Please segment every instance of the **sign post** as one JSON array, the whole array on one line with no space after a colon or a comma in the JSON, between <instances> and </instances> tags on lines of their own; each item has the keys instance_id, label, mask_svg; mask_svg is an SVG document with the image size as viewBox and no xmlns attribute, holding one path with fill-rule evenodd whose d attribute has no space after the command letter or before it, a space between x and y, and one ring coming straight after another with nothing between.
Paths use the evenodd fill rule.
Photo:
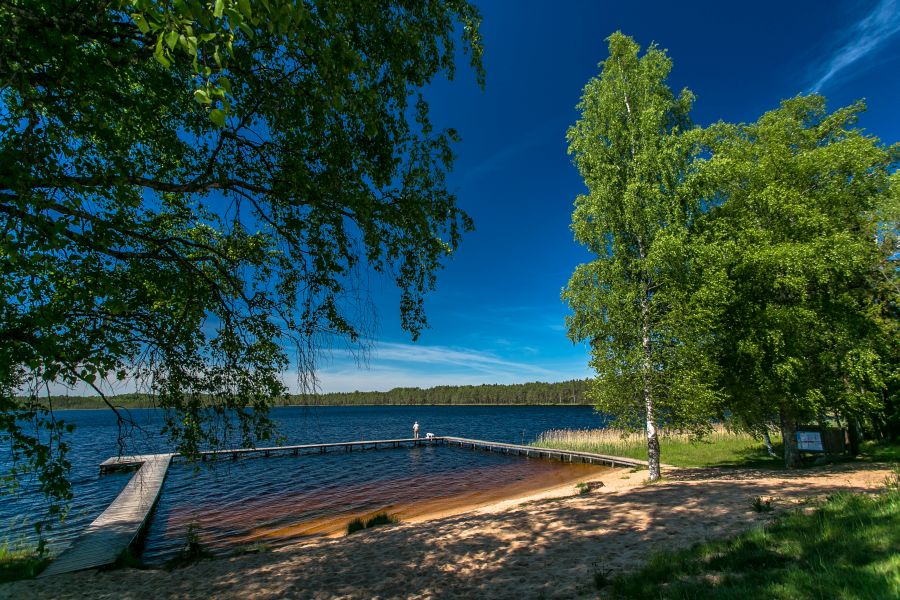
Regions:
<instances>
[{"instance_id":1,"label":"sign post","mask_svg":"<svg viewBox=\"0 0 900 600\"><path fill-rule=\"evenodd\" d=\"M796 436L797 436L798 450L808 452L824 452L821 434L819 431L797 431Z\"/></svg>"}]
</instances>

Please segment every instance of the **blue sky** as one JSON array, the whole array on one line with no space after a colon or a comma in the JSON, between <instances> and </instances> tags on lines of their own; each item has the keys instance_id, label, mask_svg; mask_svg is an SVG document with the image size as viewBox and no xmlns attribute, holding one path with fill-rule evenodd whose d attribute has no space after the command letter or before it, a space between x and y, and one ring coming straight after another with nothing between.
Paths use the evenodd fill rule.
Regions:
<instances>
[{"instance_id":1,"label":"blue sky","mask_svg":"<svg viewBox=\"0 0 900 600\"><path fill-rule=\"evenodd\" d=\"M458 158L449 182L461 206L475 219L476 231L466 236L459 251L439 274L437 290L426 299L430 325L415 345L399 326L398 297L388 283L376 283L371 296L379 312L374 348L362 365L340 351L323 361L319 375L323 391L382 390L403 386L553 381L589 376L586 348L569 343L564 330L565 307L558 297L574 267L590 257L574 242L569 228L573 199L585 189L566 151L565 131L577 118L576 106L583 87L606 54L606 36L619 29L645 47L653 41L667 50L675 65L669 82L675 91L689 86L697 96L693 117L700 126L719 120L751 121L786 98L814 90L826 95L832 109L865 97L869 107L860 125L889 144L900 140L900 0L849 0L805 2L602 2L475 1L482 11L487 85L481 92L468 68L460 68L455 81L435 83L428 92L436 125L456 128L464 139L456 148Z\"/></svg>"}]
</instances>

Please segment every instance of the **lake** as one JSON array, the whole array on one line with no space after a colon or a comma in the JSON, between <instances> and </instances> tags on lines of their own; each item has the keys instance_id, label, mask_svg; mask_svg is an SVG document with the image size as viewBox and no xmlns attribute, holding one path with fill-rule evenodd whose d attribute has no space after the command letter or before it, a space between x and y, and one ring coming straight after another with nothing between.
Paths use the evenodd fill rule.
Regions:
<instances>
[{"instance_id":1,"label":"lake","mask_svg":"<svg viewBox=\"0 0 900 600\"><path fill-rule=\"evenodd\" d=\"M221 551L248 542L287 543L303 536L336 533L350 518L384 510L406 517L446 509L461 503L483 503L530 488L571 480L594 471L594 467L437 446L334 454L243 459L199 466L173 462L147 533L143 556L149 564L162 562L183 544L189 524L197 528L204 543ZM287 444L297 444L411 437L412 422L420 422L420 432L526 444L550 428L599 428L606 420L587 406L392 406L355 407L278 407L271 411ZM155 410L131 410L136 429L120 432L111 411L57 411L57 416L77 425L71 440L72 479L75 496L64 524L56 524L48 536L51 550L58 550L103 511L131 477L131 473L99 474L98 463L117 453L157 453L171 450L158 434L162 412ZM0 506L0 542L33 540L33 523L47 508L39 494L27 493L15 498L5 498Z\"/></svg>"}]
</instances>

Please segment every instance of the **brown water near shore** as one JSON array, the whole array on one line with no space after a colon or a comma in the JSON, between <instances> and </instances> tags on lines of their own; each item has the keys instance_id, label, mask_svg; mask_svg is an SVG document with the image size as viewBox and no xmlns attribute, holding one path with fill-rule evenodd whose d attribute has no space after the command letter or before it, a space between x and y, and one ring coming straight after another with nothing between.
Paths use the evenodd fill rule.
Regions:
<instances>
[{"instance_id":1,"label":"brown water near shore","mask_svg":"<svg viewBox=\"0 0 900 600\"><path fill-rule=\"evenodd\" d=\"M439 497L389 504L364 513L346 514L317 518L283 527L271 528L257 528L244 537L240 538L241 543L280 541L291 541L298 537L311 536L339 537L345 535L349 522L356 518L366 519L380 513L386 513L404 522L416 522L465 512L493 504L499 501L516 499L561 486L570 485L589 479L595 479L611 469L592 465L556 463L542 460L539 466L529 465L532 472L521 479L511 482L455 494L440 493ZM438 483L442 483L452 489L452 482L436 482L428 482L436 487Z\"/></svg>"},{"instance_id":2,"label":"brown water near shore","mask_svg":"<svg viewBox=\"0 0 900 600\"><path fill-rule=\"evenodd\" d=\"M441 461L447 468L401 474L391 465L407 455L400 453L377 455L384 457L385 471L368 473L373 478L349 477L341 472L339 481L324 480L319 485L300 485L299 473L290 469L304 463L266 459L239 468L215 482L204 482L202 502L195 493L192 501L165 506L153 525L157 529L149 555L151 562L164 554L155 549L181 546L188 526L193 526L206 546L218 553L226 553L238 546L258 542L277 547L296 542L305 537L336 537L345 535L349 521L385 512L407 522L464 512L504 500L525 497L542 491L595 478L610 470L606 467L565 463L553 460L503 456L487 453L468 455L457 450L441 448L434 451L430 460ZM375 454L359 458L373 467L379 464ZM336 469L346 468L341 462L335 462ZM280 485L271 484L272 479L281 479ZM270 484L268 488L260 487L260 481Z\"/></svg>"}]
</instances>

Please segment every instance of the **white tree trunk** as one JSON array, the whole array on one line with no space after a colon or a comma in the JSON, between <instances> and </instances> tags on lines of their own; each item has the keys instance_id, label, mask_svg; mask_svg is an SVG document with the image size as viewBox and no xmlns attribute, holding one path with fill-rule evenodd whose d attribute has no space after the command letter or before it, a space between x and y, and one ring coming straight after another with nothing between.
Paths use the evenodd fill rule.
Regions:
<instances>
[{"instance_id":1,"label":"white tree trunk","mask_svg":"<svg viewBox=\"0 0 900 600\"><path fill-rule=\"evenodd\" d=\"M655 421L653 392L652 387L652 370L650 312L648 293L643 293L641 301L642 317L643 381L643 396L646 419L646 430L648 453L649 481L657 481L660 477L660 449L657 429Z\"/></svg>"}]
</instances>

